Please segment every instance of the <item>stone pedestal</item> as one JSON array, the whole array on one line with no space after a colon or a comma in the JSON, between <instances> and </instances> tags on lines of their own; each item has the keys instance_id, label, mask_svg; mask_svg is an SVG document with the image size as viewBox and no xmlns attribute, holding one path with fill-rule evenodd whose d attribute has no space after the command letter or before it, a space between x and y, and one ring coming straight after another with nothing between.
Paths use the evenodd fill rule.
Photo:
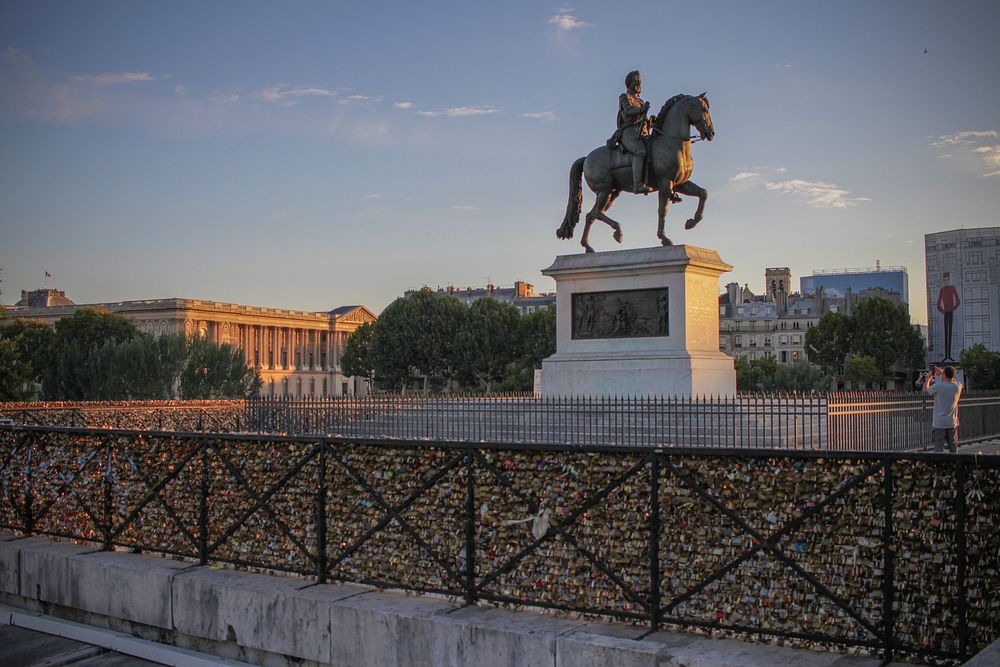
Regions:
<instances>
[{"instance_id":1,"label":"stone pedestal","mask_svg":"<svg viewBox=\"0 0 1000 667\"><path fill-rule=\"evenodd\" d=\"M719 351L718 277L733 268L721 260L716 250L684 245L562 256L541 272L557 280L557 353L542 362L542 395L547 396L728 396L736 394L736 379L733 359Z\"/></svg>"}]
</instances>

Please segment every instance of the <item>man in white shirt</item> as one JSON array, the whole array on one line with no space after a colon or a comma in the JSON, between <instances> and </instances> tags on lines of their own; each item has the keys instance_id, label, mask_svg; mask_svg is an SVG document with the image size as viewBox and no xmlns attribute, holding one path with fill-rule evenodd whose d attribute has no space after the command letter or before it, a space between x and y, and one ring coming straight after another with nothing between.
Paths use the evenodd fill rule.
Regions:
<instances>
[{"instance_id":1,"label":"man in white shirt","mask_svg":"<svg viewBox=\"0 0 1000 667\"><path fill-rule=\"evenodd\" d=\"M958 404L964 386L955 379L955 368L947 365L943 370L938 367L933 368L931 373L926 374L923 390L934 398L932 425L932 441L935 452L942 452L946 442L951 453L957 452L957 431L959 423L958 412Z\"/></svg>"}]
</instances>

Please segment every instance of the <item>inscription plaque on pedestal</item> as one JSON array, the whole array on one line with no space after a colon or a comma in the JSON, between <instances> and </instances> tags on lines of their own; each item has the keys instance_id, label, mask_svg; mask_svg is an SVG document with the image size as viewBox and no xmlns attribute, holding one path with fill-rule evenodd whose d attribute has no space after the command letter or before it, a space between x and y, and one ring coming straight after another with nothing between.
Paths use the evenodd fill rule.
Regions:
<instances>
[{"instance_id":1,"label":"inscription plaque on pedestal","mask_svg":"<svg viewBox=\"0 0 1000 667\"><path fill-rule=\"evenodd\" d=\"M596 292L580 292L572 294L572 339L579 340L617 338L631 338L669 335L668 316L668 287L661 288Z\"/></svg>"}]
</instances>

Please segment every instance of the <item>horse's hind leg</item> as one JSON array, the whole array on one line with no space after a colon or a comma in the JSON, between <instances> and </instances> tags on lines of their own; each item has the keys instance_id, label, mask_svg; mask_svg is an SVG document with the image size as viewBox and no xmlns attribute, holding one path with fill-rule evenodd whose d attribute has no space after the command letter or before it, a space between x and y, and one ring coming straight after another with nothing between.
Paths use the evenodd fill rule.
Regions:
<instances>
[{"instance_id":1,"label":"horse's hind leg","mask_svg":"<svg viewBox=\"0 0 1000 667\"><path fill-rule=\"evenodd\" d=\"M610 190L598 192L594 207L587 215L587 221L588 225L596 219L605 222L614 230L613 237L618 243L622 242L623 236L621 229L620 224L605 214L620 192L616 189L610 189Z\"/></svg>"},{"instance_id":2,"label":"horse's hind leg","mask_svg":"<svg viewBox=\"0 0 1000 667\"><path fill-rule=\"evenodd\" d=\"M623 234L619 224L606 216L601 219L611 225L614 230L613 237L616 242L621 243L623 239ZM608 210L620 194L620 190L615 189L610 192L608 199L601 211L602 215Z\"/></svg>"},{"instance_id":3,"label":"horse's hind leg","mask_svg":"<svg viewBox=\"0 0 1000 667\"><path fill-rule=\"evenodd\" d=\"M698 206L693 217L687 220L685 227L686 231L692 229L703 219L703 213L708 194L707 190L690 181L688 181L675 187L675 191L688 196L696 196L699 200Z\"/></svg>"}]
</instances>

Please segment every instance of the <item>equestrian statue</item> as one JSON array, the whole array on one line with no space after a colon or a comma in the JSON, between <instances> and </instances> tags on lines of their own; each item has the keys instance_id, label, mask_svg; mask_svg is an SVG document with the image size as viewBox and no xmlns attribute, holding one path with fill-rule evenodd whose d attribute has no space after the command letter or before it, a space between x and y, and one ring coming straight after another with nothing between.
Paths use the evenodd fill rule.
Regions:
<instances>
[{"instance_id":1,"label":"equestrian statue","mask_svg":"<svg viewBox=\"0 0 1000 667\"><path fill-rule=\"evenodd\" d=\"M687 220L685 229L691 229L702 220L707 191L689 180L694 164L691 152L692 140L712 140L715 134L706 93L697 96L677 95L667 100L655 116L648 118L649 103L640 99L642 80L639 71L632 71L625 78L627 91L619 97L618 129L607 143L575 161L571 167L569 198L565 218L555 235L561 239L571 239L582 210L582 177L596 196L594 207L587 213L581 244L588 253L595 252L588 242L591 225L596 218L613 228L613 238L621 244L623 236L620 224L605 214L621 191L646 194L655 190L658 194L658 219L657 236L664 246L673 245L663 232L668 204L680 202L679 194L699 198L698 207L693 217ZM690 134L691 125L699 131L699 138L693 138Z\"/></svg>"}]
</instances>

